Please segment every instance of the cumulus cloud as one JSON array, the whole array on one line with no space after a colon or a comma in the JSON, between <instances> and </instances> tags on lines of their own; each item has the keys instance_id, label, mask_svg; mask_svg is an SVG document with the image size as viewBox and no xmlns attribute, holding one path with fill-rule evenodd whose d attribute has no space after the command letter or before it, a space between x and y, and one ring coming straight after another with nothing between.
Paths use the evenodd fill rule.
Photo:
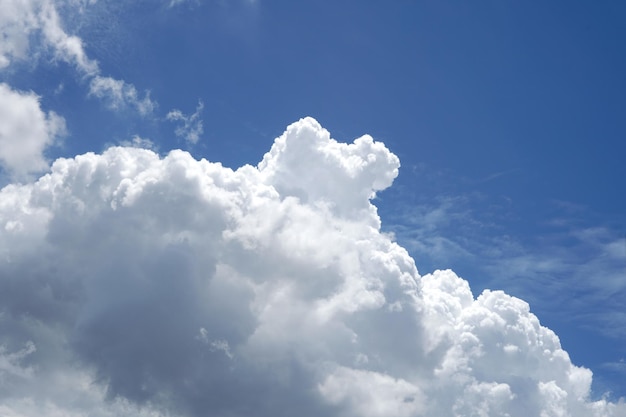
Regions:
<instances>
[{"instance_id":1,"label":"cumulus cloud","mask_svg":"<svg viewBox=\"0 0 626 417\"><path fill-rule=\"evenodd\" d=\"M190 115L186 115L177 109L170 111L166 116L166 120L181 122L180 126L176 128L175 132L176 136L183 139L190 144L196 144L203 132L203 122L200 117L204 107L203 101L200 101L194 113Z\"/></svg>"},{"instance_id":2,"label":"cumulus cloud","mask_svg":"<svg viewBox=\"0 0 626 417\"><path fill-rule=\"evenodd\" d=\"M0 302L0 411L5 415L94 415L285 416L626 416L625 404L590 399L591 371L573 365L554 332L542 326L525 302L498 291L486 291L475 299L467 282L448 270L420 276L408 252L379 230L381 223L372 199L398 176L399 160L381 143L366 135L349 144L336 142L315 120L308 118L290 125L256 167L247 165L233 170L177 150L162 158L148 149L119 147L55 161L50 172L34 183L6 186L0 195Z\"/></svg>"},{"instance_id":3,"label":"cumulus cloud","mask_svg":"<svg viewBox=\"0 0 626 417\"><path fill-rule=\"evenodd\" d=\"M49 167L44 155L45 150L65 134L65 120L53 112L45 112L40 108L39 98L33 92L22 92L14 90L4 83L0 83L0 166L15 178L24 179L30 174L43 171Z\"/></svg>"},{"instance_id":4,"label":"cumulus cloud","mask_svg":"<svg viewBox=\"0 0 626 417\"><path fill-rule=\"evenodd\" d=\"M57 2L50 0L33 0L29 1L13 0L0 0L0 35L3 40L0 44L0 69L7 67L14 61L33 59L38 55L38 49L51 49L56 59L73 65L81 76L89 80L90 94L106 100L111 108L135 107L142 115L151 114L156 105L147 92L141 97L133 84L102 75L97 61L89 57L84 49L83 40L78 36L68 34L63 27L62 20L57 9ZM94 1L75 1L69 3L80 10ZM35 40L41 40L41 45Z\"/></svg>"}]
</instances>

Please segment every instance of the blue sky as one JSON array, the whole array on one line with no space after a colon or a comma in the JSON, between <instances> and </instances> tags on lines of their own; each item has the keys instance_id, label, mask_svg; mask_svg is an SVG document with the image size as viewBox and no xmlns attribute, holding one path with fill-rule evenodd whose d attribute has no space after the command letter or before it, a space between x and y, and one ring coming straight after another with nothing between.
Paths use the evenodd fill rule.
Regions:
<instances>
[{"instance_id":1,"label":"blue sky","mask_svg":"<svg viewBox=\"0 0 626 417\"><path fill-rule=\"evenodd\" d=\"M421 275L449 267L469 282L475 297L485 289L499 289L527 301L543 325L555 331L574 364L592 369L594 397L608 393L613 400L626 396L626 197L624 191L626 144L626 4L619 2L433 2L204 0L114 2L102 0L53 2L65 33L80 40L87 62L59 47L44 30L28 34L26 49L0 49L11 63L0 69L0 80L13 90L37 94L42 111L55 113L65 120L65 133L44 150L48 161L92 151L100 154L111 145L148 143L163 156L176 147L234 169L246 164L256 165L289 123L312 116L340 142L349 142L367 133L400 158L399 177L374 200L385 232L394 233L396 241L410 252ZM93 87L97 78L124 82L123 98L115 99L110 90ZM17 178L6 163L2 184L31 181L45 169Z\"/></svg>"}]
</instances>

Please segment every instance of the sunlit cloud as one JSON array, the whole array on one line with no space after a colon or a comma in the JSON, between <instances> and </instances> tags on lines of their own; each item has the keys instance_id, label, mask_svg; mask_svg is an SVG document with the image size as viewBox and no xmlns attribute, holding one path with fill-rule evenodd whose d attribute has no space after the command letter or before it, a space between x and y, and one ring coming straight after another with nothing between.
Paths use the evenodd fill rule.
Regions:
<instances>
[{"instance_id":1,"label":"sunlit cloud","mask_svg":"<svg viewBox=\"0 0 626 417\"><path fill-rule=\"evenodd\" d=\"M53 112L46 112L41 109L39 97L31 92L23 92L14 90L6 84L0 82L0 167L9 173L12 177L23 180L31 174L42 172L49 167L44 153L47 148L59 142L66 132L65 119Z\"/></svg>"},{"instance_id":2,"label":"sunlit cloud","mask_svg":"<svg viewBox=\"0 0 626 417\"><path fill-rule=\"evenodd\" d=\"M105 415L132 415L134 409L150 415L294 415L365 416L404 415L539 415L624 416L624 405L590 398L591 371L573 365L554 333L540 324L526 302L499 291L485 291L475 299L467 282L449 270L420 275L407 251L380 230L381 221L371 199L394 182L400 162L383 144L366 135L349 144L336 142L314 119L305 118L288 127L257 166L247 165L234 170L175 149L164 157L138 147L112 147L101 154L90 153L54 162L50 173L33 183L6 186L0 193L0 224L6 232L0 235L0 283L2 360L11 389L0 390L5 415L34 413L77 415L90 409Z\"/></svg>"}]
</instances>

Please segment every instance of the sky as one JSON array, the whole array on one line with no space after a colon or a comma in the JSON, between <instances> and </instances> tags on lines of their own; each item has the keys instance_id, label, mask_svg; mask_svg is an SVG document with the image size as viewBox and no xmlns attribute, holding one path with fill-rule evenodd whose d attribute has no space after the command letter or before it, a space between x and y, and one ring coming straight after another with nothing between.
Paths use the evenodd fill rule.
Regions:
<instances>
[{"instance_id":1,"label":"sky","mask_svg":"<svg viewBox=\"0 0 626 417\"><path fill-rule=\"evenodd\" d=\"M0 0L0 417L53 416L289 416L626 416L626 196L623 185L626 174L626 5L622 2L409 1L157 0Z\"/></svg>"}]
</instances>

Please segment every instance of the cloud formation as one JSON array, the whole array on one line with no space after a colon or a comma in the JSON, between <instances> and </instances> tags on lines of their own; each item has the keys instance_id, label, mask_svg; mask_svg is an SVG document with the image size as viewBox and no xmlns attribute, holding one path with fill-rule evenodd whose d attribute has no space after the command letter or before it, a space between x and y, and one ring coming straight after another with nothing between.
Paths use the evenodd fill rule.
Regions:
<instances>
[{"instance_id":1,"label":"cloud formation","mask_svg":"<svg viewBox=\"0 0 626 417\"><path fill-rule=\"evenodd\" d=\"M626 317L621 302L626 298L626 236L608 218L583 207L562 201L552 201L550 213L543 214L542 220L552 225L550 229L539 234L530 232L525 238L508 234L500 227L517 211L508 199L490 198L471 191L446 190L445 183L462 182L459 178L452 178L432 166L419 168L413 178L425 178L421 186L430 188L408 202L401 189L394 187L388 200L402 201L386 212L386 226L392 230L396 238L416 259L420 259L420 266L434 269L453 264L464 267L466 272L480 279L477 284L489 287L497 286L524 298L532 298L533 309L545 312L562 323L575 322L577 327L591 329L597 334L611 338L608 342L621 346L626 339ZM613 359L618 361L621 355L618 351Z\"/></svg>"},{"instance_id":2,"label":"cloud formation","mask_svg":"<svg viewBox=\"0 0 626 417\"><path fill-rule=\"evenodd\" d=\"M166 120L181 122L181 125L175 129L176 136L185 140L189 144L196 144L199 140L204 131L203 126L203 122L200 117L204 107L203 101L199 101L196 111L190 115L186 115L177 109L171 110L166 116Z\"/></svg>"},{"instance_id":3,"label":"cloud formation","mask_svg":"<svg viewBox=\"0 0 626 417\"><path fill-rule=\"evenodd\" d=\"M525 302L498 291L486 291L475 299L467 282L448 270L420 276L409 254L384 233L372 198L394 182L400 162L383 144L366 135L349 144L336 142L314 119L306 118L289 126L256 167L247 165L233 170L175 149L163 158L147 149L113 147L101 154L90 153L54 162L50 173L27 185L9 185L0 191L0 341L0 414L14 416L50 415L147 416L175 415L188 416L525 416L626 416L625 404L590 399L591 371L573 365L554 332L542 326Z\"/></svg>"},{"instance_id":4,"label":"cloud formation","mask_svg":"<svg viewBox=\"0 0 626 417\"><path fill-rule=\"evenodd\" d=\"M118 109L128 107L135 108L144 116L152 113L156 105L147 92L141 97L133 84L102 75L98 62L86 54L81 37L68 34L63 27L62 20L57 9L57 2L50 0L33 0L29 1L13 0L0 0L0 35L2 39L0 46L0 70L9 66L12 62L37 59L40 52L51 50L55 59L62 61L74 66L80 75L89 81L90 94L105 100L111 108ZM74 1L69 3L80 11L94 1Z\"/></svg>"},{"instance_id":5,"label":"cloud formation","mask_svg":"<svg viewBox=\"0 0 626 417\"><path fill-rule=\"evenodd\" d=\"M46 170L49 167L44 155L46 148L52 145L65 134L65 120L53 112L46 112L41 109L39 99L34 93L16 91L6 84L0 82L0 167L7 171L12 177L19 179L25 179L28 175Z\"/></svg>"},{"instance_id":6,"label":"cloud formation","mask_svg":"<svg viewBox=\"0 0 626 417\"><path fill-rule=\"evenodd\" d=\"M117 80L113 78L98 75L93 77L90 83L90 94L106 101L110 108L118 110L130 106L134 107L139 113L144 116L152 114L157 104L151 100L149 92L145 93L142 99L134 86L122 80Z\"/></svg>"}]
</instances>

